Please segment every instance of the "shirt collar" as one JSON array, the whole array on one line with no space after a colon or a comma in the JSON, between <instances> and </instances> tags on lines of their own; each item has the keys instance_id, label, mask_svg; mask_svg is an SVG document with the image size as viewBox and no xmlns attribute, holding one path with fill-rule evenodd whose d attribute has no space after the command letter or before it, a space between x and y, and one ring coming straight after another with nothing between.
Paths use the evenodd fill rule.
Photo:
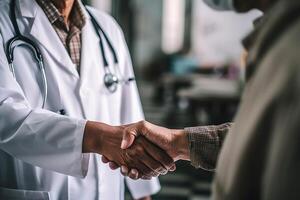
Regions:
<instances>
[{"instance_id":1,"label":"shirt collar","mask_svg":"<svg viewBox=\"0 0 300 200\"><path fill-rule=\"evenodd\" d=\"M53 24L58 21L61 23L64 23L64 21L63 17L59 11L56 7L51 1L47 0L36 0L39 5L43 10L45 14L49 20L51 24ZM72 10L70 14L70 23L75 26L80 30L83 28L86 22L86 18L82 6L81 8L80 0L75 0L74 3Z\"/></svg>"}]
</instances>

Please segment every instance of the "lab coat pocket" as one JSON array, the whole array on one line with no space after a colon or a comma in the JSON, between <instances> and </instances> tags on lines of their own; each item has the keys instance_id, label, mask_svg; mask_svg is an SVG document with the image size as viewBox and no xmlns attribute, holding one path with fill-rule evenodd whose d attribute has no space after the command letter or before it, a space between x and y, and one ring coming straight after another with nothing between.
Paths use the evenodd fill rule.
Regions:
<instances>
[{"instance_id":1,"label":"lab coat pocket","mask_svg":"<svg viewBox=\"0 0 300 200\"><path fill-rule=\"evenodd\" d=\"M11 189L0 187L0 199L7 200L50 200L50 196L48 192L42 191L35 191L23 190Z\"/></svg>"}]
</instances>

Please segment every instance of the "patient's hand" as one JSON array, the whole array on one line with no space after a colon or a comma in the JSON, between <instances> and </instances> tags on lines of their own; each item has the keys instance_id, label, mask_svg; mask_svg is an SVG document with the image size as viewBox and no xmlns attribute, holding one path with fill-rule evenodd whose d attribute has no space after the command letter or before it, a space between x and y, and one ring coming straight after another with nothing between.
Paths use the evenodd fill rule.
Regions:
<instances>
[{"instance_id":1,"label":"patient's hand","mask_svg":"<svg viewBox=\"0 0 300 200\"><path fill-rule=\"evenodd\" d=\"M132 177L135 179L136 178L150 179L157 176L165 174L170 170L174 169L175 164L172 158L164 151L143 137L138 137L130 148L123 150L124 160L126 164L125 166L129 169L135 169L139 172L142 170L142 174L138 173L135 173L136 177Z\"/></svg>"},{"instance_id":2,"label":"patient's hand","mask_svg":"<svg viewBox=\"0 0 300 200\"><path fill-rule=\"evenodd\" d=\"M189 154L188 140L187 133L183 130L176 130L168 129L163 127L157 126L148 122L143 121L138 123L130 125L125 128L124 135L122 143L122 148L125 149L134 146L137 139L135 138L140 138L141 136L145 138L150 142L154 144L165 151L174 161L181 160L189 160L190 155ZM127 168L126 166L122 166L121 171L123 175L128 176L134 179L139 177L139 171L135 168ZM113 161L104 157L103 160L105 163L109 163L112 169L116 169L119 165L110 161ZM151 174L143 174L147 177L151 176ZM170 171L176 170L175 168L171 168ZM146 149L149 148L145 146Z\"/></svg>"},{"instance_id":3,"label":"patient's hand","mask_svg":"<svg viewBox=\"0 0 300 200\"><path fill-rule=\"evenodd\" d=\"M123 166L123 169L137 169L132 171L133 173L136 172L136 177L133 178L137 179L138 178L149 179L158 175L168 173L166 172L175 166L172 158L166 153L158 147L147 140L143 137L136 138L135 143L129 148L125 149L121 149L121 144L125 130L129 127L123 126L110 126L105 124L94 122L88 122L86 126L83 148L83 153L97 153L104 156L107 159L115 163L110 164L111 169L117 166Z\"/></svg>"}]
</instances>

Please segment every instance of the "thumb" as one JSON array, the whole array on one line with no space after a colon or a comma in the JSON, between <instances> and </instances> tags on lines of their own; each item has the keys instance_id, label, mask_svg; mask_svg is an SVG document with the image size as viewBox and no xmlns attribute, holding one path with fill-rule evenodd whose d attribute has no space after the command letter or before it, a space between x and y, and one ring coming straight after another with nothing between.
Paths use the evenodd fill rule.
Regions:
<instances>
[{"instance_id":1,"label":"thumb","mask_svg":"<svg viewBox=\"0 0 300 200\"><path fill-rule=\"evenodd\" d=\"M130 147L133 143L137 135L136 132L131 130L132 131L126 131L125 129L121 145L121 149L126 149Z\"/></svg>"}]
</instances>

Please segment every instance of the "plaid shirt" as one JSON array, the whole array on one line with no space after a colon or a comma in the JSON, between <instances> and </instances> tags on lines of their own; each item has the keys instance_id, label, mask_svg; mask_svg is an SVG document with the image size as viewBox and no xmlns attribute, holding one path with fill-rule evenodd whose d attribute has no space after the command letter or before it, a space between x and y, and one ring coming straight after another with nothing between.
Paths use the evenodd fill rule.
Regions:
<instances>
[{"instance_id":1,"label":"plaid shirt","mask_svg":"<svg viewBox=\"0 0 300 200\"><path fill-rule=\"evenodd\" d=\"M85 16L80 4L79 0L75 0L72 10L69 17L69 24L66 24L62 15L52 2L48 0L36 0L37 2L43 10L59 37L69 54L72 61L77 67L78 72L79 72L81 56L81 31L84 26L86 22Z\"/></svg>"},{"instance_id":2,"label":"plaid shirt","mask_svg":"<svg viewBox=\"0 0 300 200\"><path fill-rule=\"evenodd\" d=\"M188 133L190 150L190 155L191 161L193 166L202 168L208 170L214 170L216 166L217 159L224 140L232 125L232 123L227 123L217 126L204 126L187 128L184 130Z\"/></svg>"}]
</instances>

